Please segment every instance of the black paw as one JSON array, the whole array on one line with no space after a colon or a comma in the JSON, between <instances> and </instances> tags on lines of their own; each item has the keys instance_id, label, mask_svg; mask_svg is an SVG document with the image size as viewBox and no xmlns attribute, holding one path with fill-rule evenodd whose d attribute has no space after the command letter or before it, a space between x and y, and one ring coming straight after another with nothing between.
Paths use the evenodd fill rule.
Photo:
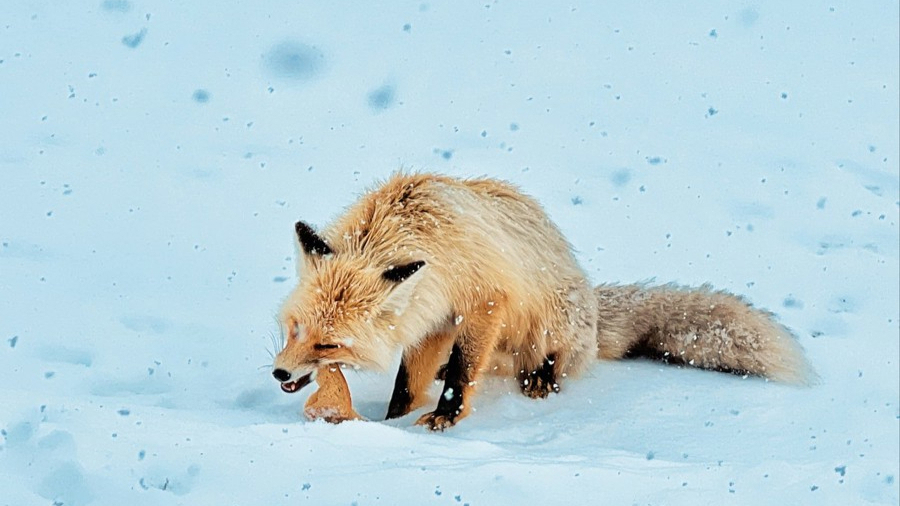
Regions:
<instances>
[{"instance_id":1,"label":"black paw","mask_svg":"<svg viewBox=\"0 0 900 506\"><path fill-rule=\"evenodd\" d=\"M558 393L560 388L556 378L556 355L551 353L544 361L541 367L530 372L520 371L518 378L522 392L527 396L536 399L542 399L547 397L551 393Z\"/></svg>"},{"instance_id":2,"label":"black paw","mask_svg":"<svg viewBox=\"0 0 900 506\"><path fill-rule=\"evenodd\" d=\"M442 414L436 411L425 414L416 421L416 425L422 425L432 431L442 431L455 425L456 421L456 417L448 414Z\"/></svg>"},{"instance_id":3,"label":"black paw","mask_svg":"<svg viewBox=\"0 0 900 506\"><path fill-rule=\"evenodd\" d=\"M399 418L408 414L411 410L411 400L398 403L392 402L389 407L386 417L387 420Z\"/></svg>"},{"instance_id":4,"label":"black paw","mask_svg":"<svg viewBox=\"0 0 900 506\"><path fill-rule=\"evenodd\" d=\"M529 374L520 385L522 392L527 396L534 399L543 399L548 397L550 393L559 393L560 389L559 384L552 380L548 380L539 375L533 374Z\"/></svg>"}]
</instances>

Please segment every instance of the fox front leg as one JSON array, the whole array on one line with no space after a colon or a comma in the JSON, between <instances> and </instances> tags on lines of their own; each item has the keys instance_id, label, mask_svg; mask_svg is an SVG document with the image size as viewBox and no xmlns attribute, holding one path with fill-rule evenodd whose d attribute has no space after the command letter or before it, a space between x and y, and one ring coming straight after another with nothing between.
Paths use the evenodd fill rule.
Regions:
<instances>
[{"instance_id":1,"label":"fox front leg","mask_svg":"<svg viewBox=\"0 0 900 506\"><path fill-rule=\"evenodd\" d=\"M500 333L502 318L498 315L461 332L454 343L446 367L443 390L435 410L420 417L416 423L427 427L432 430L441 431L452 426L470 413L475 387L482 373L490 362L491 354Z\"/></svg>"},{"instance_id":2,"label":"fox front leg","mask_svg":"<svg viewBox=\"0 0 900 506\"><path fill-rule=\"evenodd\" d=\"M398 418L423 405L428 402L428 389L433 382L439 365L446 360L454 337L452 333L446 332L437 332L429 336L416 346L404 352L396 378L393 392L386 417L388 419Z\"/></svg>"},{"instance_id":3,"label":"fox front leg","mask_svg":"<svg viewBox=\"0 0 900 506\"><path fill-rule=\"evenodd\" d=\"M472 363L467 361L465 355L458 344L454 344L447 364L444 388L438 402L437 408L432 412L426 414L419 418L416 424L425 426L431 430L441 431L452 426L460 419L468 415L470 408L466 400L472 396L469 392L474 384Z\"/></svg>"}]
</instances>

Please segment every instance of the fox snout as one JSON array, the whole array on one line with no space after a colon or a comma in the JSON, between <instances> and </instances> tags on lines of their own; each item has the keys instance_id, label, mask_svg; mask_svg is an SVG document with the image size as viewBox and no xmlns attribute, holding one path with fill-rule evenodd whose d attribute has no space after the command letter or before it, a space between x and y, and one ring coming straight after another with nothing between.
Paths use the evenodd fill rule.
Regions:
<instances>
[{"instance_id":1,"label":"fox snout","mask_svg":"<svg viewBox=\"0 0 900 506\"><path fill-rule=\"evenodd\" d=\"M286 369L277 368L273 370L273 375L281 384L281 389L287 393L295 393L313 381L313 373L308 373L292 380L294 375Z\"/></svg>"},{"instance_id":2,"label":"fox snout","mask_svg":"<svg viewBox=\"0 0 900 506\"><path fill-rule=\"evenodd\" d=\"M278 354L273 365L272 375L281 385L282 390L289 393L297 392L313 380L313 376L320 358L308 352L296 343L289 343L287 347Z\"/></svg>"},{"instance_id":3,"label":"fox snout","mask_svg":"<svg viewBox=\"0 0 900 506\"><path fill-rule=\"evenodd\" d=\"M295 326L295 330L290 335L283 350L275 357L272 373L273 377L281 383L282 390L289 393L297 392L315 379L316 372L320 367L331 364L354 364L353 353L347 343L338 343L327 341L317 333L308 331L300 326Z\"/></svg>"}]
</instances>

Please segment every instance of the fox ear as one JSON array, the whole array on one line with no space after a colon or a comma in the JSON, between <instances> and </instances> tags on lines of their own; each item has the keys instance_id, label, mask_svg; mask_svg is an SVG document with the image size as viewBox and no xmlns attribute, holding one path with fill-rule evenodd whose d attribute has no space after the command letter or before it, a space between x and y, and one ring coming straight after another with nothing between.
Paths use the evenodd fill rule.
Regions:
<instances>
[{"instance_id":1,"label":"fox ear","mask_svg":"<svg viewBox=\"0 0 900 506\"><path fill-rule=\"evenodd\" d=\"M402 314L408 306L412 298L414 290L423 277L422 273L428 269L422 269L425 265L425 261L418 261L403 265L391 267L382 273L383 278L389 281L396 283L396 285L390 293L382 307L384 311L390 311L397 315Z\"/></svg>"},{"instance_id":2,"label":"fox ear","mask_svg":"<svg viewBox=\"0 0 900 506\"><path fill-rule=\"evenodd\" d=\"M298 221L295 225L295 230L301 247L303 252L308 255L328 255L333 253L332 249L325 242L314 230L311 226L302 221Z\"/></svg>"},{"instance_id":3,"label":"fox ear","mask_svg":"<svg viewBox=\"0 0 900 506\"><path fill-rule=\"evenodd\" d=\"M422 268L425 264L425 261L416 261L404 265L394 266L390 267L382 273L382 277L387 280L398 283L402 282L412 276Z\"/></svg>"}]
</instances>

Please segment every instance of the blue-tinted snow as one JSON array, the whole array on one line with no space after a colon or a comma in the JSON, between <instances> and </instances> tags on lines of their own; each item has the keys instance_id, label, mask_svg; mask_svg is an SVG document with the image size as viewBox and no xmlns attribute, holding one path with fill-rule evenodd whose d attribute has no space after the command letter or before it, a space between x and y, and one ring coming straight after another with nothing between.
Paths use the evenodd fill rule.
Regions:
<instances>
[{"instance_id":1,"label":"blue-tinted snow","mask_svg":"<svg viewBox=\"0 0 900 506\"><path fill-rule=\"evenodd\" d=\"M900 500L898 410L900 147L898 143L898 10L895 2L716 2L406 3L233 1L157 2L96 0L92 2L0 2L0 130L0 370L0 498L4 504L293 504L517 504L569 500L624 504L896 504ZM711 282L771 309L797 333L821 379L817 386L799 388L642 362L599 364L545 402L527 400L510 380L485 379L471 417L444 434L429 434L411 425L421 411L390 422L308 423L298 414L307 394L284 395L268 374L278 305L294 283L292 226L300 217L321 227L368 186L400 167L506 178L538 198L567 235L594 281ZM358 412L379 421L385 414L393 380L390 374L347 373Z\"/></svg>"}]
</instances>

